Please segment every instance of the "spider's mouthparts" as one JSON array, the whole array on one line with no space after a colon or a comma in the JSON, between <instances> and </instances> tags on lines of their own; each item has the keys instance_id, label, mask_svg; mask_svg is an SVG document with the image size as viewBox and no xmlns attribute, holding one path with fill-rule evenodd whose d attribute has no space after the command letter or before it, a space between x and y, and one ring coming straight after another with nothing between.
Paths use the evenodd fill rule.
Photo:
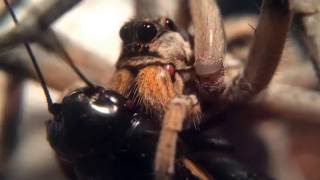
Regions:
<instances>
[{"instance_id":1,"label":"spider's mouthparts","mask_svg":"<svg viewBox=\"0 0 320 180\"><path fill-rule=\"evenodd\" d=\"M133 45L133 50L137 52L147 52L149 48L148 44L145 44L137 43Z\"/></svg>"},{"instance_id":2,"label":"spider's mouthparts","mask_svg":"<svg viewBox=\"0 0 320 180\"><path fill-rule=\"evenodd\" d=\"M126 52L132 54L132 53L135 54L147 53L149 50L149 46L148 44L136 42L137 43L133 43L125 45L124 48Z\"/></svg>"},{"instance_id":3,"label":"spider's mouthparts","mask_svg":"<svg viewBox=\"0 0 320 180\"><path fill-rule=\"evenodd\" d=\"M164 68L170 75L172 77L175 75L176 69L174 65L172 64L167 64L163 66L165 67Z\"/></svg>"}]
</instances>

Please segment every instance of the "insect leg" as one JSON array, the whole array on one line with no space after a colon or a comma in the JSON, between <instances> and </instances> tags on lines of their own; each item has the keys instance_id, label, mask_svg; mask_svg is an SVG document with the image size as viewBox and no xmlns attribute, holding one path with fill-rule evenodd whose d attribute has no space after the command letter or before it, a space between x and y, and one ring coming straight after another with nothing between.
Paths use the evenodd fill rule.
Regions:
<instances>
[{"instance_id":1,"label":"insect leg","mask_svg":"<svg viewBox=\"0 0 320 180\"><path fill-rule=\"evenodd\" d=\"M201 152L190 157L190 159L202 167L206 169L214 179L221 180L219 179L228 180L263 180L271 179L266 177L262 177L257 174L253 172L237 161L233 159L230 157L222 157L214 155L210 153Z\"/></svg>"}]
</instances>

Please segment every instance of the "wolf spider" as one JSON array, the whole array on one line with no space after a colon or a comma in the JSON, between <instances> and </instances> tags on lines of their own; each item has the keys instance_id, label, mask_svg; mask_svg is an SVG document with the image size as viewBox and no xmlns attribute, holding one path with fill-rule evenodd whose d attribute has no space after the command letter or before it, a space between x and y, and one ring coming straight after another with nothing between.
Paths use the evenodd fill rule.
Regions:
<instances>
[{"instance_id":1,"label":"wolf spider","mask_svg":"<svg viewBox=\"0 0 320 180\"><path fill-rule=\"evenodd\" d=\"M146 153L154 163L151 167L156 179L184 178L189 177L204 179L233 179L259 179L257 175L249 172L236 162L229 158L216 159L205 153L206 150L222 149L222 153L233 148L228 142L209 136L205 133L232 117L239 109L245 113L255 106L262 107L261 113L269 113L269 106L275 103L275 97L280 97L282 101L279 106L289 104L288 99L297 100L291 96L306 97L314 97L316 102L320 98L312 92L303 92L299 89L293 89L293 93L286 96L273 96L270 92L277 93L285 91L289 88L280 86L280 90L275 90L267 87L278 65L294 13L289 8L289 3L285 1L267 0L263 2L262 9L253 44L249 53L248 62L235 76L228 75L229 69L224 67L225 53L224 31L222 27L219 11L214 1L190 1L190 9L194 30L194 39L185 32L180 32L178 27L168 18L133 20L124 25L120 32L123 43L122 52L116 65L117 69L109 86L108 87L119 94L98 89L125 105L130 106L122 95L133 101L138 113L142 114L138 123L143 123L142 134L137 134L143 137L147 134L148 138L141 140L130 140L147 148ZM57 135L51 132L54 128L61 128L51 124L55 121L49 121L48 130L48 139L62 160L71 161L80 158L82 162L76 162L82 165L90 161L75 149L71 150L63 145L54 142ZM90 89L96 87L90 81L83 77L89 88L74 91L63 99L67 101L72 95L92 93ZM97 167L79 166L77 170L78 176L87 178L98 172L87 172ZM85 135L84 131L91 131L100 135L103 131L91 127L83 126L81 131L77 131L72 137ZM54 32L49 28L50 20L42 25L43 35L54 37ZM54 114L56 120L60 118L57 110L49 100L49 111ZM60 48L53 49L69 60L68 55ZM99 161L100 156L94 156L99 165L112 166ZM308 114L299 109L295 114L304 115ZM133 127L130 121L121 128ZM288 111L296 111L298 107L290 107ZM87 149L78 143L75 147ZM302 100L303 104L309 105L309 102ZM120 118L129 119L124 114ZM141 147L136 147L142 155ZM79 128L78 125L70 125L74 128ZM122 113L126 113L126 110L118 110ZM110 174L101 176L107 178ZM92 138L84 142L89 143ZM128 158L126 153L123 158ZM22 41L35 39L30 38ZM153 143L158 139L157 144ZM177 153L177 149L181 151Z\"/></svg>"}]
</instances>

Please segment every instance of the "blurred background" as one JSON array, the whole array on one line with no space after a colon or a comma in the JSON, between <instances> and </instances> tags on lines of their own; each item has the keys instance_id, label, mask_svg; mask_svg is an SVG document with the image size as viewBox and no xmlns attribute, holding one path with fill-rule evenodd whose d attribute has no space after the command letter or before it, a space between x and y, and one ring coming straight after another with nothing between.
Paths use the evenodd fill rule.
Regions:
<instances>
[{"instance_id":1,"label":"blurred background","mask_svg":"<svg viewBox=\"0 0 320 180\"><path fill-rule=\"evenodd\" d=\"M47 110L45 98L41 88L29 71L31 66L25 60L25 53L21 47L1 48L0 61L8 59L12 60L0 64L0 85L0 159L0 179L17 180L55 180L64 178L56 163L53 152L46 139L45 121L51 118ZM121 45L118 31L125 22L137 16L145 16L157 10L150 9L154 3L158 8L158 14L174 18L175 14L181 11L180 7L183 0L172 1L132 0L83 0L57 20L52 26L64 44L66 49L90 78L105 85L114 70L113 65L117 59ZM320 121L310 121L303 118L297 120L272 118L268 117L251 127L252 132L265 146L266 165L260 167L277 179L286 180L301 179L320 180L320 175L318 169L320 165ZM235 64L245 62L260 10L261 0L218 0L224 20L226 31L228 53ZM282 62L273 82L288 84L318 91L318 82L307 53L300 34L301 28L299 22L295 21L287 43ZM77 78L65 64L61 61L57 55L35 43L33 48L51 88L50 92L55 100L59 100L62 92L76 82ZM35 12L35 7L41 7L47 0L11 0L19 19L30 18ZM15 27L7 13L3 2L0 2L0 37ZM250 166L255 166L259 160L255 156L260 153L258 148L254 154L242 148L244 152L239 156ZM251 138L243 134L244 140L239 144L255 150L254 146L250 146ZM234 125L244 126L251 121ZM236 132L229 137L235 136Z\"/></svg>"}]
</instances>

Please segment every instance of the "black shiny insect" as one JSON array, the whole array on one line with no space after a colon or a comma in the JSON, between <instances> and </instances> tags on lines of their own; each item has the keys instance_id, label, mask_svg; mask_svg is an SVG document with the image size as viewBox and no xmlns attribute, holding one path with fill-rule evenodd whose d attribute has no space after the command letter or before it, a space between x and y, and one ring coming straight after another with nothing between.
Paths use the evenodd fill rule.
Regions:
<instances>
[{"instance_id":1,"label":"black shiny insect","mask_svg":"<svg viewBox=\"0 0 320 180\"><path fill-rule=\"evenodd\" d=\"M158 137L158 131L149 122L151 120L138 113L132 105L130 101L113 91L107 90L101 87L86 87L74 91L63 98L62 102L58 104L54 104L54 119L47 122L47 126L48 140L55 151L62 166L71 179L153 179L153 168L152 168L155 149ZM200 175L190 170L190 167L186 167L186 161L193 164L202 171L217 179L257 179L256 175L248 172L237 162L230 158L220 157L219 153L232 153L233 147L224 140L205 135L206 132L200 132L191 130L182 132L180 137L177 158L175 179L198 179ZM72 167L71 170L65 167Z\"/></svg>"},{"instance_id":2,"label":"black shiny insect","mask_svg":"<svg viewBox=\"0 0 320 180\"><path fill-rule=\"evenodd\" d=\"M52 120L47 121L47 131L48 141L55 151L58 159L67 176L72 179L92 179L96 180L113 179L153 179L154 175L153 167L153 163L155 151L159 134L159 127L151 123L150 117L139 110L140 108L134 106L131 101L116 92L94 85L83 76L79 70L74 67L79 76L87 83L87 87L81 88L73 91L64 97L61 103L52 103L48 90L30 47L26 42L25 44L26 48L33 62L47 98L48 102L48 108L53 116ZM201 131L190 129L186 129L179 135L175 168L175 179L205 179L228 180L247 180L260 179L255 173L251 173L238 162L232 159L233 147L224 139L217 138L209 133L211 127L206 127ZM141 23L136 30L137 38L144 42L149 41L155 37L157 33L155 26L151 23ZM127 32L126 28L122 28L120 34L121 38L125 40L131 38ZM176 30L176 27L172 21L168 19L166 23L171 30ZM18 23L11 8L7 3L9 9L16 23Z\"/></svg>"},{"instance_id":3,"label":"black shiny insect","mask_svg":"<svg viewBox=\"0 0 320 180\"><path fill-rule=\"evenodd\" d=\"M121 166L130 162L135 162L134 167L138 167L139 162L145 161L149 162L151 158L148 152L152 152L148 148L152 148L149 143L156 140L155 132L145 128L141 125L143 120L140 115L136 112L130 101L113 91L107 90L101 87L85 87L80 89L76 90L65 96L60 104L55 104L54 119L47 122L48 141L56 152L61 163L64 167L68 166L72 166L72 170L68 173L74 178L79 179L112 179L116 177L129 174L119 172L125 170ZM132 157L127 155L130 154L137 156L135 161L123 157L125 156ZM137 170L137 177L141 177L148 172L142 173ZM147 172L146 166L140 168ZM140 151L137 147L144 147ZM148 143L148 139L154 139ZM133 148L130 146L138 146Z\"/></svg>"}]
</instances>

